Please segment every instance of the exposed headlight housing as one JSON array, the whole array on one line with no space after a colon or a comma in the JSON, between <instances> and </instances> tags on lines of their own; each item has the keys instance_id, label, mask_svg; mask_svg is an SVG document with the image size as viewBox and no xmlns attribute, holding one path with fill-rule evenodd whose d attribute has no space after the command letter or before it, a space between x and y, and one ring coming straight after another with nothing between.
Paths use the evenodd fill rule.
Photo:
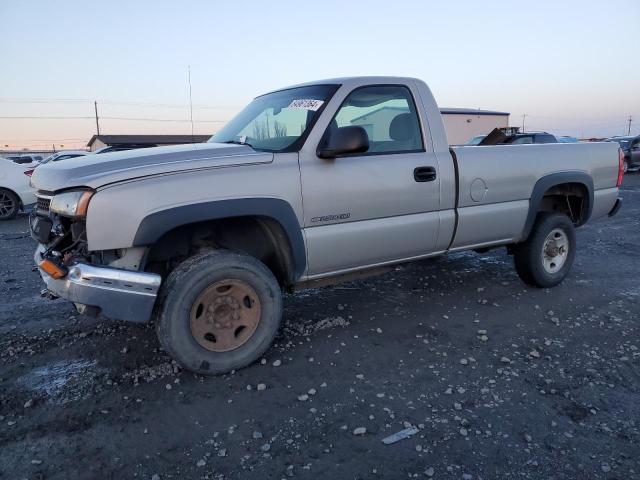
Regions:
<instances>
[{"instance_id":1,"label":"exposed headlight housing","mask_svg":"<svg viewBox=\"0 0 640 480\"><path fill-rule=\"evenodd\" d=\"M91 190L74 190L56 194L51 200L49 209L52 212L62 216L74 218L82 218L86 216L89 202L95 192Z\"/></svg>"}]
</instances>

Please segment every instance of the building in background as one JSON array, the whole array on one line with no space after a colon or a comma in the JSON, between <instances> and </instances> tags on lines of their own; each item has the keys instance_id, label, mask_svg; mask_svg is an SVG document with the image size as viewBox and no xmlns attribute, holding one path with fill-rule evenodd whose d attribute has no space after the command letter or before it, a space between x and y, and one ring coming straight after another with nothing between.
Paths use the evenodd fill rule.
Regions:
<instances>
[{"instance_id":1,"label":"building in background","mask_svg":"<svg viewBox=\"0 0 640 480\"><path fill-rule=\"evenodd\" d=\"M107 147L112 147L125 149L128 148L140 148L157 146L174 145L206 142L212 135L93 135L87 145L91 152Z\"/></svg>"},{"instance_id":2,"label":"building in background","mask_svg":"<svg viewBox=\"0 0 640 480\"><path fill-rule=\"evenodd\" d=\"M449 143L452 145L459 145L465 143L475 136L480 135L486 135L496 128L504 128L508 127L510 114L505 112L475 109L459 108L441 108L440 111L442 115Z\"/></svg>"},{"instance_id":3,"label":"building in background","mask_svg":"<svg viewBox=\"0 0 640 480\"><path fill-rule=\"evenodd\" d=\"M486 135L496 128L508 128L509 113L504 112L474 109L456 108L441 108L441 112L449 144L454 145L463 144L477 135ZM394 117L400 114L408 112L408 108L404 106L395 106L387 105L374 110L352 120L351 124L363 127L370 138L388 139L388 129Z\"/></svg>"}]
</instances>

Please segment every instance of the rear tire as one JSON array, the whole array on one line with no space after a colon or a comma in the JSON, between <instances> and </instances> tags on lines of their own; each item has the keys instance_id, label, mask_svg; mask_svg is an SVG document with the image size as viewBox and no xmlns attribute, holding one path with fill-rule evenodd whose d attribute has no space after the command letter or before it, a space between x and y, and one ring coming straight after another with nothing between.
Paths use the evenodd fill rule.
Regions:
<instances>
[{"instance_id":1,"label":"rear tire","mask_svg":"<svg viewBox=\"0 0 640 480\"><path fill-rule=\"evenodd\" d=\"M248 255L222 250L217 250L198 254L186 260L170 273L163 285L158 303L157 332L159 340L165 350L185 368L194 372L207 375L222 374L248 365L260 357L272 343L280 325L282 314L282 296L278 282L270 270L258 260Z\"/></svg>"},{"instance_id":2,"label":"rear tire","mask_svg":"<svg viewBox=\"0 0 640 480\"><path fill-rule=\"evenodd\" d=\"M0 221L14 219L17 215L20 209L20 199L12 191L5 189L0 189Z\"/></svg>"},{"instance_id":3,"label":"rear tire","mask_svg":"<svg viewBox=\"0 0 640 480\"><path fill-rule=\"evenodd\" d=\"M514 261L516 270L520 278L527 284L541 288L548 288L558 285L568 274L574 261L576 245L575 230L571 221L565 214L544 212L538 214L536 221L527 241L516 246L514 250Z\"/></svg>"}]
</instances>

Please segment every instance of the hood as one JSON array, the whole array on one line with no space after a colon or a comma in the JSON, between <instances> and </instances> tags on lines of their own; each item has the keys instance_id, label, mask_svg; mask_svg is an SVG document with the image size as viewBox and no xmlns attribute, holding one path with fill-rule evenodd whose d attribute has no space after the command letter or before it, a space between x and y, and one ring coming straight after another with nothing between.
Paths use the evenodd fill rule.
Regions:
<instances>
[{"instance_id":1,"label":"hood","mask_svg":"<svg viewBox=\"0 0 640 480\"><path fill-rule=\"evenodd\" d=\"M179 171L272 162L273 153L258 152L245 145L206 143L147 148L99 154L92 154L48 163L37 167L32 175L31 184L39 190L52 192L57 190L82 186L97 188L112 183L147 176Z\"/></svg>"}]
</instances>

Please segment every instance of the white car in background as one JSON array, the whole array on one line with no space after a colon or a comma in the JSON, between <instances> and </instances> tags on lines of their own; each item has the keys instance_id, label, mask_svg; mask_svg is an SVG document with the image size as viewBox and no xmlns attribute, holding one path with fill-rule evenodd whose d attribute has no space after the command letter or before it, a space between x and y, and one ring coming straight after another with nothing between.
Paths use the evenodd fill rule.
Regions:
<instances>
[{"instance_id":1,"label":"white car in background","mask_svg":"<svg viewBox=\"0 0 640 480\"><path fill-rule=\"evenodd\" d=\"M57 152L45 158L44 160L40 161L40 164L45 164L51 162L55 162L66 159L84 156L92 152L90 152L79 150L75 151L70 150L64 151Z\"/></svg>"},{"instance_id":2,"label":"white car in background","mask_svg":"<svg viewBox=\"0 0 640 480\"><path fill-rule=\"evenodd\" d=\"M9 220L15 218L19 211L25 209L36 202L35 189L30 186L30 179L35 167L30 165L19 164L5 158L0 157L0 221L5 220Z\"/></svg>"}]
</instances>

